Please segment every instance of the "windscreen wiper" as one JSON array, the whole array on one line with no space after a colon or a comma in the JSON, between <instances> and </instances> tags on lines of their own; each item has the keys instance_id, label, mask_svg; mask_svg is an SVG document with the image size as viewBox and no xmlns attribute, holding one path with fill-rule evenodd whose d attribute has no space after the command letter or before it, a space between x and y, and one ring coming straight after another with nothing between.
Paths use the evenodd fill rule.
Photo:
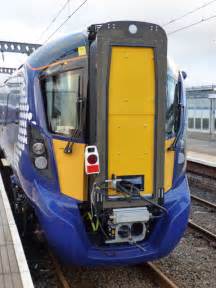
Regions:
<instances>
[{"instance_id":1,"label":"windscreen wiper","mask_svg":"<svg viewBox=\"0 0 216 288\"><path fill-rule=\"evenodd\" d=\"M83 117L82 113L83 107L84 102L82 96L81 98L80 89L80 85L81 87L80 80L80 76L79 78L78 89L77 106L77 126L78 128L71 131L71 138L75 138L76 136L76 138L80 137L81 133L81 129L83 128ZM69 140L68 140L66 147L64 149L64 153L69 154L71 154L73 150L73 147L74 143L73 139Z\"/></svg>"},{"instance_id":2,"label":"windscreen wiper","mask_svg":"<svg viewBox=\"0 0 216 288\"><path fill-rule=\"evenodd\" d=\"M73 150L74 141L71 139L67 142L67 144L64 149L64 153L69 154L71 154ZM71 138L78 137L80 136L80 132L79 128L72 131L74 132L71 134Z\"/></svg>"},{"instance_id":3,"label":"windscreen wiper","mask_svg":"<svg viewBox=\"0 0 216 288\"><path fill-rule=\"evenodd\" d=\"M83 120L82 113L83 103L83 99L80 97L79 96L77 103L79 108L77 109L78 113L78 128L73 130L72 131L70 137L71 135L71 138L76 138L80 137L81 133L81 127L83 127ZM74 141L71 139L69 140L68 141L66 147L64 149L64 153L69 154L71 154L73 149Z\"/></svg>"},{"instance_id":4,"label":"windscreen wiper","mask_svg":"<svg viewBox=\"0 0 216 288\"><path fill-rule=\"evenodd\" d=\"M181 121L182 115L184 112L184 105L181 103L178 104L179 118L179 130L177 134L175 139L168 149L168 150L173 151L177 150L176 149L176 146L182 133L181 125Z\"/></svg>"}]
</instances>

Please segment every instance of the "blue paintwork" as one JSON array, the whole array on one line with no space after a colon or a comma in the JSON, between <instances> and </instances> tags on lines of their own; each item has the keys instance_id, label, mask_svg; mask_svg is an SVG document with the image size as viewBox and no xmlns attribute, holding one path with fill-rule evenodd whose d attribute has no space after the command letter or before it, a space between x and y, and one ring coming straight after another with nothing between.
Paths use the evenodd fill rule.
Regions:
<instances>
[{"instance_id":1,"label":"blue paintwork","mask_svg":"<svg viewBox=\"0 0 216 288\"><path fill-rule=\"evenodd\" d=\"M86 234L83 222L80 216L76 201L68 198L51 192L36 182L34 193L37 200L35 202L37 214L44 229L47 238L50 244L63 261L73 264L85 265L124 264L129 264L143 262L153 260L165 256L170 253L177 244L186 228L189 214L190 204L190 200L188 184L186 178L182 176L181 182L176 188L165 194L165 206L168 210L168 216L164 216L160 219L156 221L148 239L139 244L146 250L145 252L136 247L131 245L103 247L98 248L90 243Z\"/></svg>"},{"instance_id":2,"label":"blue paintwork","mask_svg":"<svg viewBox=\"0 0 216 288\"><path fill-rule=\"evenodd\" d=\"M57 138L67 141L67 138L50 134L47 128L42 97L39 87L38 77L41 70L35 71L31 70L27 64L22 69L25 76L27 90L26 92L29 110L32 114L32 119L27 121L27 125L34 125L46 139L50 163L51 177L49 178L38 172L34 166L30 157L29 148L27 143L16 167L13 162L14 154L14 145L17 140L17 135L13 131L18 131L18 123L11 123L8 121L4 127L2 113L3 109L1 105L0 114L1 121L0 122L0 146L4 151L6 156L10 161L16 178L35 209L36 214L49 243L57 254L66 262L75 264L88 265L130 264L148 261L167 255L177 244L185 230L188 221L190 201L189 190L183 167L178 166L177 161L180 149L181 148L177 148L175 163L175 167L173 187L169 192L165 193L165 206L168 211L168 215L156 220L153 228L148 239L140 243L145 252L132 245L112 245L99 248L91 244L86 233L83 221L78 208L78 201L61 194L58 178L56 163L53 152L52 139ZM57 59L65 59L70 56L77 56L77 47L86 45L87 41L86 37L82 33L77 35L65 37L39 49L28 59L28 63L33 67L37 67L47 65ZM184 131L184 125L185 117L183 114L181 126ZM182 101L185 101L185 95L182 91ZM60 49L56 49L59 45ZM15 112L10 112L11 115Z\"/></svg>"},{"instance_id":3,"label":"blue paintwork","mask_svg":"<svg viewBox=\"0 0 216 288\"><path fill-rule=\"evenodd\" d=\"M88 49L88 41L87 37L88 36L83 33L79 33L71 35L64 36L64 37L51 42L43 46L42 46L38 49L28 58L28 62L32 67L36 67L45 66L48 64L52 63L55 61L64 59L71 58L71 56L77 56L78 54L77 48L81 46L86 46Z\"/></svg>"}]
</instances>

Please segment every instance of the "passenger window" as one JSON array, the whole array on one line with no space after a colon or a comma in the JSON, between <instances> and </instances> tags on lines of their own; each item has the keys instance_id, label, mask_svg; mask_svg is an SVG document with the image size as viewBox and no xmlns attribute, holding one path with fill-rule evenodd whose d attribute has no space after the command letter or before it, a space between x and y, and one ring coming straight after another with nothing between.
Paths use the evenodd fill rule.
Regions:
<instances>
[{"instance_id":1,"label":"passenger window","mask_svg":"<svg viewBox=\"0 0 216 288\"><path fill-rule=\"evenodd\" d=\"M21 86L20 77L12 77L7 83L8 91L7 108L7 123L13 123L18 124L19 118L19 106L20 92Z\"/></svg>"},{"instance_id":2,"label":"passenger window","mask_svg":"<svg viewBox=\"0 0 216 288\"><path fill-rule=\"evenodd\" d=\"M0 125L4 125L6 120L6 112L7 102L8 90L6 85L5 85L1 88L0 99Z\"/></svg>"},{"instance_id":3,"label":"passenger window","mask_svg":"<svg viewBox=\"0 0 216 288\"><path fill-rule=\"evenodd\" d=\"M76 131L79 127L79 102L81 95L81 71L68 71L65 72L49 76L43 81L42 86L43 93L45 97L46 109L48 124L51 131L55 133L64 135L69 136L73 134L73 131Z\"/></svg>"}]
</instances>

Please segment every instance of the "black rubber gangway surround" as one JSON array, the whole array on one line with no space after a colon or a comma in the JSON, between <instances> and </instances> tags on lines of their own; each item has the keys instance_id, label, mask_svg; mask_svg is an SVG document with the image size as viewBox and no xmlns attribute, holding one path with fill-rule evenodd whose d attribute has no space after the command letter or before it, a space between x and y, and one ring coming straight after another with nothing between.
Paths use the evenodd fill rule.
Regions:
<instances>
[{"instance_id":1,"label":"black rubber gangway surround","mask_svg":"<svg viewBox=\"0 0 216 288\"><path fill-rule=\"evenodd\" d=\"M155 118L154 172L153 195L157 200L163 197L164 177L164 154L165 132L165 113L167 62L167 39L166 34L162 28L158 25L149 23L132 21L109 22L99 26L96 32L96 36L90 47L90 107L94 108L95 113L92 113L90 122L96 124L96 128L89 131L90 135L90 142L97 145L100 157L100 167L101 171L99 175L95 180L99 182L103 181L108 178L108 103L108 97L109 77L111 57L111 51L113 46L147 47L153 48L154 52L155 66ZM130 33L129 28L130 25L136 25L138 31L134 34Z\"/></svg>"}]
</instances>

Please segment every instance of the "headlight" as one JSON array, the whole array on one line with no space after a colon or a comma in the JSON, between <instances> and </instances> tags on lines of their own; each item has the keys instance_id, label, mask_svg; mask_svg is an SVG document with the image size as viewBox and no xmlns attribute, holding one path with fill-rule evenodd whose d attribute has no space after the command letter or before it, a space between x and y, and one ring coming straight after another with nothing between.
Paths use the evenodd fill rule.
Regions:
<instances>
[{"instance_id":1,"label":"headlight","mask_svg":"<svg viewBox=\"0 0 216 288\"><path fill-rule=\"evenodd\" d=\"M131 34L136 34L138 30L137 26L134 24L130 24L128 29Z\"/></svg>"},{"instance_id":2,"label":"headlight","mask_svg":"<svg viewBox=\"0 0 216 288\"><path fill-rule=\"evenodd\" d=\"M45 176L53 177L52 173L52 169L49 160L49 151L48 140L46 136L39 129L36 125L28 124L27 128L29 149L29 157L38 173Z\"/></svg>"},{"instance_id":3,"label":"headlight","mask_svg":"<svg viewBox=\"0 0 216 288\"><path fill-rule=\"evenodd\" d=\"M45 147L43 143L39 142L35 143L34 143L32 147L32 150L35 155L42 155L45 151Z\"/></svg>"},{"instance_id":4,"label":"headlight","mask_svg":"<svg viewBox=\"0 0 216 288\"><path fill-rule=\"evenodd\" d=\"M44 156L40 156L35 158L35 162L34 163L36 168L42 170L47 168L48 161L47 160Z\"/></svg>"}]
</instances>

